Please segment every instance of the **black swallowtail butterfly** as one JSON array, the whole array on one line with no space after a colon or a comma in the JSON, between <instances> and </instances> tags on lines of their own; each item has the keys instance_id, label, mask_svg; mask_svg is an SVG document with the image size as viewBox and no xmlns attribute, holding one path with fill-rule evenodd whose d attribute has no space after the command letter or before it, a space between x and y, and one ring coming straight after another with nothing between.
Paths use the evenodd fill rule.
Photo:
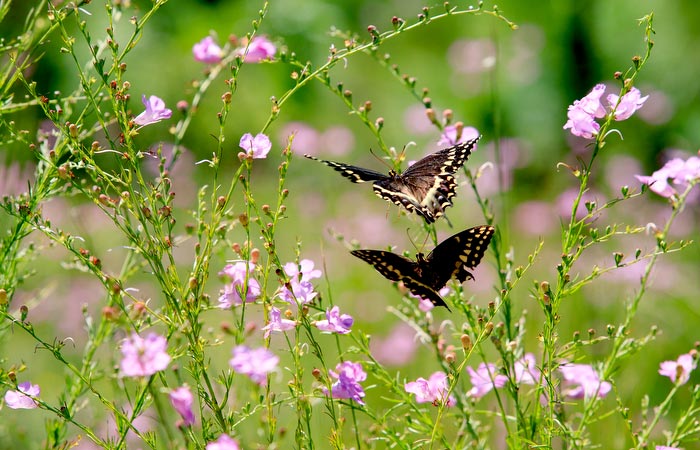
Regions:
<instances>
[{"instance_id":1,"label":"black swallowtail butterfly","mask_svg":"<svg viewBox=\"0 0 700 450\"><path fill-rule=\"evenodd\" d=\"M392 170L386 175L375 171L337 162L319 159L309 155L303 156L324 163L355 183L373 182L373 189L376 195L383 199L404 207L410 212L415 212L423 217L427 223L431 223L444 214L444 209L452 205L452 198L455 194L456 184L454 174L465 162L481 136L476 138L433 153L417 161L401 174Z\"/></svg>"},{"instance_id":2,"label":"black swallowtail butterfly","mask_svg":"<svg viewBox=\"0 0 700 450\"><path fill-rule=\"evenodd\" d=\"M355 256L371 264L378 272L391 281L401 281L415 295L429 299L436 306L444 306L449 310L446 304L437 291L444 287L449 279L453 277L462 282L468 279L474 279L473 275L466 269L474 269L482 258L489 244L494 232L494 227L483 225L462 231L448 238L436 246L426 257L421 253L417 253L417 261L413 261L402 256L388 251L374 250L355 250L350 252Z\"/></svg>"}]
</instances>

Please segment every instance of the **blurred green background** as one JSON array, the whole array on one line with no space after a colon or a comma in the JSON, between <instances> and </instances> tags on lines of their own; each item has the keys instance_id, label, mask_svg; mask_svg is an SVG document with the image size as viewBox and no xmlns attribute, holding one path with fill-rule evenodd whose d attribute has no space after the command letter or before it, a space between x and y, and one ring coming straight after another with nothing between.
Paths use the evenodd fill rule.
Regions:
<instances>
[{"instance_id":1,"label":"blurred green background","mask_svg":"<svg viewBox=\"0 0 700 450\"><path fill-rule=\"evenodd\" d=\"M644 54L643 29L636 20L654 11L655 47L636 85L650 99L632 119L618 124L625 140L612 136L596 163L589 196L599 204L619 194L620 186L640 187L633 174L650 174L671 156L695 154L700 140L698 54L700 3L688 1L575 1L529 2L506 0L497 3L504 15L520 27L514 31L493 17L462 15L435 22L386 42L381 48L404 73L417 79L418 88L427 87L435 110L453 109L455 119L477 128L485 136L467 164L473 169L494 158L494 141L500 140L502 167L501 187L492 170L479 181L483 193L495 204L496 221L518 264L524 264L541 236L545 244L531 279L554 281L560 251L560 224L578 181L556 163L575 164L590 157L586 143L563 130L567 106L602 81L616 94L613 72L628 70L632 56ZM293 261L296 240L302 243L301 255L324 267L334 302L357 319L356 327L382 340L401 322L385 309L400 298L390 284L362 262L349 255L337 235L373 249L392 245L415 252L410 238L422 237L420 219L398 215L396 208L376 199L367 185L353 185L323 165L296 156L288 173L288 216L278 234L279 252ZM244 36L262 4L254 1L180 1L169 2L150 22L139 45L127 61L134 113L141 111L140 94L161 96L173 110L177 101L192 99L192 80L200 78L205 66L192 60L192 45L212 32L222 44L230 34ZM688 351L697 339L700 247L695 243L681 253L665 256L654 271L654 280L630 334L640 337L654 324L662 330L656 341L620 368L619 380L635 380L616 387L634 411L646 392L656 404L666 395L671 383L657 375L658 363ZM382 164L367 150L379 148L371 133L321 83L311 83L283 107L280 116L267 131L276 145L266 161L255 161L254 188L259 203L273 203L280 152L291 131L298 131L294 151L382 170ZM317 66L325 62L330 45L342 47L342 40L328 35L331 27L352 32L366 40L368 24L387 31L394 15L413 22L425 3L414 1L355 1L273 0L259 32ZM332 79L352 91L355 106L372 101L372 118L384 117L383 138L399 151L407 145L408 159L417 159L436 149L439 132L426 121L423 106L384 68L366 55L358 55L331 70ZM41 267L41 261L66 259L59 249L47 249L36 264L37 272L18 293L18 298L46 297L33 316L48 331L80 341L82 304L98 315L103 294L88 277L55 267ZM237 168L238 139L244 132L258 133L268 118L271 100L294 85L286 64L254 64L243 67L233 101L235 118L227 123L228 153L223 164L232 172ZM637 289L642 265L608 274L567 302L561 313L560 339L567 342L575 331L605 333L605 325L622 320L625 299ZM188 150L172 173L182 226L187 222L186 209L193 207L198 187L208 183L209 168L193 162L209 158L216 148L217 118L224 86L221 76L209 90L183 143ZM53 201L44 208L65 229L88 239L108 267L118 268L121 242L93 205L71 199ZM78 85L70 56L59 52L58 36L45 47L46 54L31 74L42 92L71 92ZM651 221L661 225L671 209L664 200L650 193L606 211L596 222L601 227L613 222L642 227ZM7 142L0 147L5 163L0 181L0 194L21 192L32 169L31 153L17 143ZM651 251L655 238L643 234L623 237L584 255L579 268L584 276L594 264L611 265L613 250L630 256L637 247ZM468 186L463 186L447 215L455 227L451 231L444 221L437 224L440 237L484 222ZM530 293L530 283L523 283L513 298L517 311L528 310L527 350L537 354L542 315ZM493 255L488 255L465 288L481 307L495 297ZM696 239L698 231L696 199L671 230L673 239ZM400 368L407 380L429 375L425 368L433 359L424 348ZM145 147L169 140L166 124L144 128L137 141ZM84 16L96 36L102 37L105 26L102 1L85 7L93 16ZM5 356L26 351L27 360L49 358L32 353L33 343L15 335ZM11 117L33 133L42 121L39 110L28 110ZM140 295L157 303L158 290L142 277ZM585 350L588 364L609 350L606 343ZM18 26L29 3L17 2L12 11ZM184 244L180 261L184 271L191 260L191 248ZM61 379L29 364L36 377ZM123 39L131 29L124 19L116 30ZM462 320L441 310L433 312L438 319ZM6 21L1 35L13 36L12 21ZM610 436L612 447L624 446L624 438ZM369 391L368 402L381 402L379 392ZM214 277L210 285L214 300L219 286ZM220 267L233 256L221 253ZM319 283L319 290L328 296L326 282ZM131 2L137 10L150 2ZM17 412L0 412L5 419Z\"/></svg>"}]
</instances>

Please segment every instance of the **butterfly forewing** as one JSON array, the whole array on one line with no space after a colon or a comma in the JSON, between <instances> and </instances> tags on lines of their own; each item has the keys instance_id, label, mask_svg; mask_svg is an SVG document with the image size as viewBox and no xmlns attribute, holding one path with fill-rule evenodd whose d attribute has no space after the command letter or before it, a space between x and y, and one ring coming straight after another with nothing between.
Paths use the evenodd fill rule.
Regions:
<instances>
[{"instance_id":1,"label":"butterfly forewing","mask_svg":"<svg viewBox=\"0 0 700 450\"><path fill-rule=\"evenodd\" d=\"M455 196L456 183L453 175L465 162L471 153L481 136L469 141L438 151L423 158L412 165L405 172L398 174L393 171L386 175L370 170L337 162L322 160L306 154L305 157L319 161L331 167L345 177L356 183L373 181L373 189L376 195L383 199L404 207L408 212L415 212L423 217L427 223L431 223L444 214L444 209L452 205L451 198Z\"/></svg>"},{"instance_id":2,"label":"butterfly forewing","mask_svg":"<svg viewBox=\"0 0 700 450\"><path fill-rule=\"evenodd\" d=\"M464 282L467 278L473 278L472 274L466 269L474 269L482 259L494 233L494 227L484 225L465 230L446 239L437 246L426 258L428 264L436 275L435 283L442 287L452 276L460 282Z\"/></svg>"}]
</instances>

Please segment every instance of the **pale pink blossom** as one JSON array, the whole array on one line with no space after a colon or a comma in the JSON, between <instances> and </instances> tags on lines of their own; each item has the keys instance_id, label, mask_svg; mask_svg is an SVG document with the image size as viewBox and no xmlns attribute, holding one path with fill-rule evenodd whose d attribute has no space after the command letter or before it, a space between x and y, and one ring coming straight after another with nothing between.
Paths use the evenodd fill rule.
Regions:
<instances>
[{"instance_id":1,"label":"pale pink blossom","mask_svg":"<svg viewBox=\"0 0 700 450\"><path fill-rule=\"evenodd\" d=\"M226 434L222 434L216 441L209 442L206 446L205 450L240 450L239 444L237 441Z\"/></svg>"},{"instance_id":2,"label":"pale pink blossom","mask_svg":"<svg viewBox=\"0 0 700 450\"><path fill-rule=\"evenodd\" d=\"M264 134L260 133L254 136L250 133L246 133L241 138L239 142L239 147L243 149L247 155L255 159L264 159L270 151L272 147L270 139Z\"/></svg>"},{"instance_id":3,"label":"pale pink blossom","mask_svg":"<svg viewBox=\"0 0 700 450\"><path fill-rule=\"evenodd\" d=\"M182 425L189 426L195 423L195 416L192 407L194 399L193 395L190 389L186 384L173 390L169 392L169 398L172 406L182 418Z\"/></svg>"},{"instance_id":4,"label":"pale pink blossom","mask_svg":"<svg viewBox=\"0 0 700 450\"><path fill-rule=\"evenodd\" d=\"M296 321L288 319L282 318L281 312L277 307L272 307L269 314L269 323L261 329L265 331L264 336L267 340L272 331L279 332L290 330L295 328L297 324Z\"/></svg>"},{"instance_id":5,"label":"pale pink blossom","mask_svg":"<svg viewBox=\"0 0 700 450\"><path fill-rule=\"evenodd\" d=\"M470 375L470 380L473 386L466 394L475 398L480 398L489 392L494 388L500 388L504 386L508 380L507 376L498 373L498 371L495 365L491 363L481 363L476 370L469 366L466 368Z\"/></svg>"},{"instance_id":6,"label":"pale pink blossom","mask_svg":"<svg viewBox=\"0 0 700 450\"><path fill-rule=\"evenodd\" d=\"M223 55L223 51L220 46L217 45L212 36L207 36L193 46L193 53L195 61L211 64L220 62Z\"/></svg>"},{"instance_id":7,"label":"pale pink blossom","mask_svg":"<svg viewBox=\"0 0 700 450\"><path fill-rule=\"evenodd\" d=\"M353 317L348 314L340 314L340 310L338 306L334 306L326 312L326 319L317 321L314 324L319 330L327 332L334 332L340 334L345 334L349 333L354 321Z\"/></svg>"},{"instance_id":8,"label":"pale pink blossom","mask_svg":"<svg viewBox=\"0 0 700 450\"><path fill-rule=\"evenodd\" d=\"M165 103L162 99L152 94L147 100L146 95L142 95L142 102L145 106L146 110L134 118L133 122L138 125L143 126L158 122L165 119L169 119L172 115L172 110L165 107Z\"/></svg>"},{"instance_id":9,"label":"pale pink blossom","mask_svg":"<svg viewBox=\"0 0 700 450\"><path fill-rule=\"evenodd\" d=\"M448 398L449 384L447 376L444 372L439 371L433 373L429 379L419 378L415 381L406 383L404 387L405 391L416 395L416 402L420 403L430 402L437 406L444 403L447 407L456 405L456 399L451 394Z\"/></svg>"},{"instance_id":10,"label":"pale pink blossom","mask_svg":"<svg viewBox=\"0 0 700 450\"><path fill-rule=\"evenodd\" d=\"M151 332L144 338L134 333L122 342L121 347L122 359L120 363L120 375L128 377L149 376L166 369L172 359L167 352L167 339L163 336Z\"/></svg>"},{"instance_id":11,"label":"pale pink blossom","mask_svg":"<svg viewBox=\"0 0 700 450\"><path fill-rule=\"evenodd\" d=\"M691 373L696 367L697 363L691 354L681 354L676 361L665 361L660 364L659 374L666 376L673 382L677 384L682 385L688 382Z\"/></svg>"},{"instance_id":12,"label":"pale pink blossom","mask_svg":"<svg viewBox=\"0 0 700 450\"><path fill-rule=\"evenodd\" d=\"M588 399L595 396L602 398L606 396L613 387L609 382L601 380L597 372L591 365L581 364L565 363L560 366L559 370L564 380L562 394L571 398L578 399Z\"/></svg>"},{"instance_id":13,"label":"pale pink blossom","mask_svg":"<svg viewBox=\"0 0 700 450\"><path fill-rule=\"evenodd\" d=\"M34 398L38 397L40 394L40 387L29 382L18 383L17 390L8 390L5 394L4 399L7 407L13 409L35 409L38 405Z\"/></svg>"},{"instance_id":14,"label":"pale pink blossom","mask_svg":"<svg viewBox=\"0 0 700 450\"><path fill-rule=\"evenodd\" d=\"M640 92L637 88L633 87L620 99L618 95L610 94L606 98L611 109L615 108L614 117L615 121L620 121L625 120L632 116L634 112L640 109L649 96L642 97ZM618 99L620 100L618 105Z\"/></svg>"}]
</instances>

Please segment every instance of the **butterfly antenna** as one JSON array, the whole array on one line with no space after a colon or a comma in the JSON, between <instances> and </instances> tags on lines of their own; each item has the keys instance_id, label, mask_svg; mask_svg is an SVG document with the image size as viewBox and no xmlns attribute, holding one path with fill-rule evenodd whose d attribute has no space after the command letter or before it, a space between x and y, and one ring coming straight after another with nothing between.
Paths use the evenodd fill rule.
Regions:
<instances>
[{"instance_id":1,"label":"butterfly antenna","mask_svg":"<svg viewBox=\"0 0 700 450\"><path fill-rule=\"evenodd\" d=\"M372 155L386 167L387 167L388 170L393 170L393 168L390 164L389 165L385 159L379 156L374 152L372 148L369 149L369 150Z\"/></svg>"},{"instance_id":2,"label":"butterfly antenna","mask_svg":"<svg viewBox=\"0 0 700 450\"><path fill-rule=\"evenodd\" d=\"M447 215L443 213L443 216L445 220L450 228L453 228L453 226L451 222L447 216Z\"/></svg>"}]
</instances>

